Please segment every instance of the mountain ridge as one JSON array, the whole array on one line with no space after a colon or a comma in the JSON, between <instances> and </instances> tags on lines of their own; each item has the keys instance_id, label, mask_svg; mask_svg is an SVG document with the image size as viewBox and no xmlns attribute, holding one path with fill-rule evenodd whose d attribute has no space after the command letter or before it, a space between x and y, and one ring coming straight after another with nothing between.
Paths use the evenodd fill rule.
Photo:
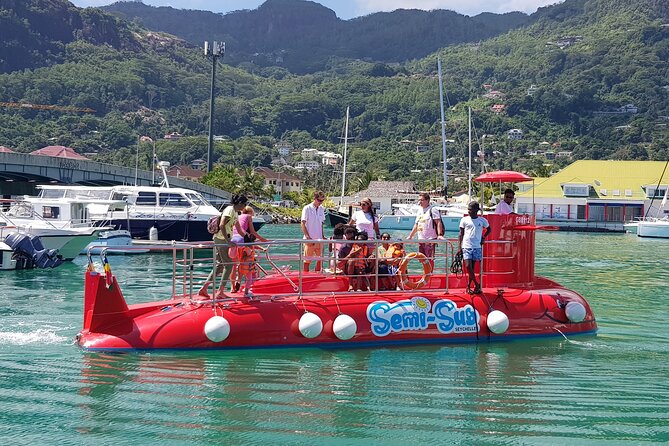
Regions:
<instances>
[{"instance_id":1,"label":"mountain ridge","mask_svg":"<svg viewBox=\"0 0 669 446\"><path fill-rule=\"evenodd\" d=\"M330 56L362 59L386 63L399 63L423 57L444 46L486 39L527 23L531 19L526 14L517 12L502 14L485 13L472 17L445 10L426 11L402 9L391 12L382 12L344 21L338 18L334 11L314 2L302 0L268 0L254 10L240 10L222 15L211 12L149 6L139 2L117 2L102 9L130 20L136 20L147 28L172 34L198 45L205 40L226 41L228 62L234 65L248 61L260 66L281 66L299 74L324 69ZM189 22L203 24L193 29L188 26Z\"/></svg>"}]
</instances>

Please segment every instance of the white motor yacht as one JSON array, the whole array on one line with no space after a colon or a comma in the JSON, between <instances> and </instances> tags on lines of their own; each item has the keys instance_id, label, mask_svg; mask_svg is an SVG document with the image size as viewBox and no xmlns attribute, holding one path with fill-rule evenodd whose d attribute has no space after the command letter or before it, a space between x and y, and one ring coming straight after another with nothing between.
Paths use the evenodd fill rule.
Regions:
<instances>
[{"instance_id":1,"label":"white motor yacht","mask_svg":"<svg viewBox=\"0 0 669 446\"><path fill-rule=\"evenodd\" d=\"M0 212L0 224L9 227L13 227L15 232L38 236L46 249L55 249L63 259L70 260L77 256L86 245L97 238L99 233L110 228L96 226L90 216L89 208L90 202L69 198L49 198L24 196L21 200L11 202L8 210ZM106 207L109 207L110 203L106 203ZM105 206L102 202L98 205Z\"/></svg>"},{"instance_id":2,"label":"white motor yacht","mask_svg":"<svg viewBox=\"0 0 669 446\"><path fill-rule=\"evenodd\" d=\"M95 200L106 202L123 203L124 206L115 208L110 211L107 206L91 203L88 207L91 219L99 225L108 225L118 230L129 230L133 239L176 241L210 241L212 236L207 230L207 223L212 216L220 215L220 211L212 205L199 193L190 189L160 186L129 186L125 185L106 187L70 186L58 185L40 185L40 198L71 198ZM263 219L254 217L253 223L256 230L266 223Z\"/></svg>"}]
</instances>

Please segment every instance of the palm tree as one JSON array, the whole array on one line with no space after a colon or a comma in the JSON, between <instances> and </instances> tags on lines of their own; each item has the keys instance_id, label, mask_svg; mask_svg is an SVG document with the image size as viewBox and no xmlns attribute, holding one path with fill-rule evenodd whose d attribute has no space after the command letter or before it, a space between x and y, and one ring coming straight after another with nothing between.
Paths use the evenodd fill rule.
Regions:
<instances>
[{"instance_id":1,"label":"palm tree","mask_svg":"<svg viewBox=\"0 0 669 446\"><path fill-rule=\"evenodd\" d=\"M242 174L238 192L254 198L265 196L265 186L264 182L265 180L263 176L259 174L250 167L246 167L242 169Z\"/></svg>"},{"instance_id":2,"label":"palm tree","mask_svg":"<svg viewBox=\"0 0 669 446\"><path fill-rule=\"evenodd\" d=\"M368 188L371 181L375 181L379 179L379 174L375 170L371 169L366 171L360 176L355 179L355 183L356 191L359 192L363 190Z\"/></svg>"}]
</instances>

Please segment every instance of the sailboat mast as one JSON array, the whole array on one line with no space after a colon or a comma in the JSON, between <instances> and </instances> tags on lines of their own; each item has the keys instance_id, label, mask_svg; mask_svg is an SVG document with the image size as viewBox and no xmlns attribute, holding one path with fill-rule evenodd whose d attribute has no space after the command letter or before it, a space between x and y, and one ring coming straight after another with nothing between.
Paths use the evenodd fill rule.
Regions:
<instances>
[{"instance_id":1,"label":"sailboat mast","mask_svg":"<svg viewBox=\"0 0 669 446\"><path fill-rule=\"evenodd\" d=\"M345 194L346 168L347 166L347 148L348 136L349 114L349 106L346 110L346 115L344 137L344 147L343 162L342 181L341 194L339 204L341 207L343 203L343 198Z\"/></svg>"},{"instance_id":2,"label":"sailboat mast","mask_svg":"<svg viewBox=\"0 0 669 446\"><path fill-rule=\"evenodd\" d=\"M472 184L472 135L471 109L469 106L468 111L468 129L469 133L468 138L468 161L469 159L468 166L468 193L469 199L471 202Z\"/></svg>"},{"instance_id":3,"label":"sailboat mast","mask_svg":"<svg viewBox=\"0 0 669 446\"><path fill-rule=\"evenodd\" d=\"M443 185L444 183L443 191L444 199L448 198L447 197L448 185L448 174L446 146L445 125L444 100L443 95L443 87L442 72L440 58L438 58L438 68L439 90L440 101L441 123L442 154L443 170Z\"/></svg>"}]
</instances>

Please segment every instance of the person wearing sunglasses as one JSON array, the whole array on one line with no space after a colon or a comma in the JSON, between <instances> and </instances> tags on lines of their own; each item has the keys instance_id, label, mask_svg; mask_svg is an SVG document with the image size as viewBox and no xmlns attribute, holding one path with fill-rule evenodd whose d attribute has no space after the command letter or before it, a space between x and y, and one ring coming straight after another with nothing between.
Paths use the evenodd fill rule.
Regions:
<instances>
[{"instance_id":1,"label":"person wearing sunglasses","mask_svg":"<svg viewBox=\"0 0 669 446\"><path fill-rule=\"evenodd\" d=\"M348 224L356 227L359 232L366 232L369 239L376 239L380 238L380 230L378 224L379 218L375 213L371 198L365 198L361 200L360 205L361 209L354 212Z\"/></svg>"},{"instance_id":2,"label":"person wearing sunglasses","mask_svg":"<svg viewBox=\"0 0 669 446\"><path fill-rule=\"evenodd\" d=\"M325 200L325 195L321 190L314 192L314 200L302 209L301 222L301 227L305 240L321 240L324 238L323 231L323 224L325 220L325 214L322 204ZM305 258L303 265L303 270L308 273L310 264L312 259L317 258L314 271L321 271L322 267L322 252L323 244L319 243L304 243L304 247L303 254Z\"/></svg>"}]
</instances>

